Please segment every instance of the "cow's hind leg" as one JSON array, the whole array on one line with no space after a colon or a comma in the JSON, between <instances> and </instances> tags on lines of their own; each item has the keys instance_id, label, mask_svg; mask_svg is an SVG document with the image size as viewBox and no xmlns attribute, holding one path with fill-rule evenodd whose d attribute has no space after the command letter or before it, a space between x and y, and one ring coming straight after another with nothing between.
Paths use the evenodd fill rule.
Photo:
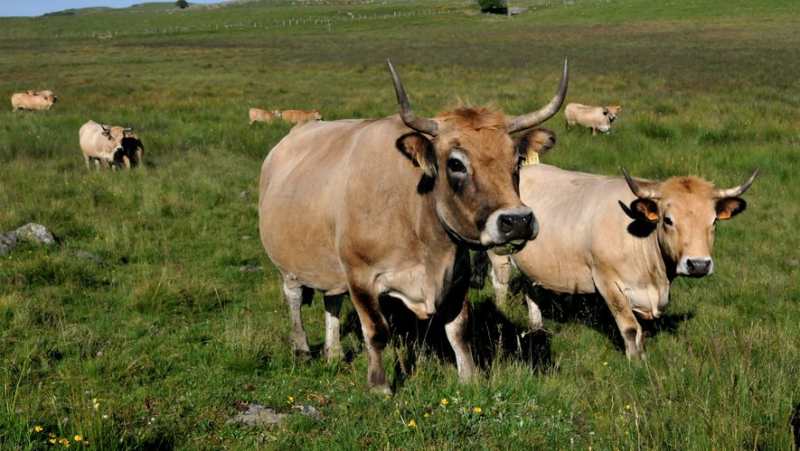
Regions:
<instances>
[{"instance_id":1,"label":"cow's hind leg","mask_svg":"<svg viewBox=\"0 0 800 451\"><path fill-rule=\"evenodd\" d=\"M326 328L325 345L324 350L326 359L330 362L341 359L343 355L340 339L340 313L344 295L324 296L324 305L326 321Z\"/></svg>"},{"instance_id":2,"label":"cow's hind leg","mask_svg":"<svg viewBox=\"0 0 800 451\"><path fill-rule=\"evenodd\" d=\"M506 305L509 288L509 284L513 270L513 264L509 255L499 255L489 252L488 255L492 265L491 278L495 296L495 301L499 308Z\"/></svg>"},{"instance_id":3,"label":"cow's hind leg","mask_svg":"<svg viewBox=\"0 0 800 451\"><path fill-rule=\"evenodd\" d=\"M537 304L532 300L528 293L525 293L525 299L528 310L529 322L531 330L535 332L543 329L543 319L541 311Z\"/></svg>"},{"instance_id":4,"label":"cow's hind leg","mask_svg":"<svg viewBox=\"0 0 800 451\"><path fill-rule=\"evenodd\" d=\"M366 386L371 390L382 394L392 394L391 389L388 384L385 370L382 363L382 353L388 341L389 331L388 323L382 313L377 298L367 290L351 282L350 287L351 299L361 322L362 330L369 358L369 366Z\"/></svg>"},{"instance_id":5,"label":"cow's hind leg","mask_svg":"<svg viewBox=\"0 0 800 451\"><path fill-rule=\"evenodd\" d=\"M303 304L310 304L313 297L313 290L304 286L292 275L284 275L284 280L283 291L290 309L290 313L292 326L292 344L294 353L300 358L306 359L310 357L310 350L303 324L301 312L301 308Z\"/></svg>"},{"instance_id":6,"label":"cow's hind leg","mask_svg":"<svg viewBox=\"0 0 800 451\"><path fill-rule=\"evenodd\" d=\"M625 345L626 355L629 359L635 357L644 355L644 338L643 331L634 314L630 304L621 287L612 282L597 284L597 288L602 297L604 298L612 313L623 338Z\"/></svg>"}]
</instances>

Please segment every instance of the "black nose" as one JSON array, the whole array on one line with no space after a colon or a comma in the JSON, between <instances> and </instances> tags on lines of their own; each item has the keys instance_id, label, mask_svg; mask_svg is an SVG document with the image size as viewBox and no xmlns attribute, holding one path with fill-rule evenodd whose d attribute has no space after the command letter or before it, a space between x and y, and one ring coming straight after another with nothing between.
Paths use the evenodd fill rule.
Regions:
<instances>
[{"instance_id":1,"label":"black nose","mask_svg":"<svg viewBox=\"0 0 800 451\"><path fill-rule=\"evenodd\" d=\"M503 214L498 217L498 229L503 236L507 241L518 239L530 240L535 238L538 233L538 224L532 212L526 212L524 213L515 213Z\"/></svg>"},{"instance_id":2,"label":"black nose","mask_svg":"<svg viewBox=\"0 0 800 451\"><path fill-rule=\"evenodd\" d=\"M711 260L705 259L689 259L686 263L687 269L690 276L696 277L700 277L708 275L710 271L711 265Z\"/></svg>"}]
</instances>

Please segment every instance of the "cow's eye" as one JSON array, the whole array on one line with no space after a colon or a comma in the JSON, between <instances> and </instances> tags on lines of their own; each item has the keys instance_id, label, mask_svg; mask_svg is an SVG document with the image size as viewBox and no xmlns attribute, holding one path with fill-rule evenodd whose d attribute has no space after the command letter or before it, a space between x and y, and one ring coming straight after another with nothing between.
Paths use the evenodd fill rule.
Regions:
<instances>
[{"instance_id":1,"label":"cow's eye","mask_svg":"<svg viewBox=\"0 0 800 451\"><path fill-rule=\"evenodd\" d=\"M665 216L664 219L664 224L671 227L675 225L669 216Z\"/></svg>"},{"instance_id":2,"label":"cow's eye","mask_svg":"<svg viewBox=\"0 0 800 451\"><path fill-rule=\"evenodd\" d=\"M450 172L455 173L466 173L467 171L466 167L462 161L456 158L450 158L447 162L447 166Z\"/></svg>"}]
</instances>

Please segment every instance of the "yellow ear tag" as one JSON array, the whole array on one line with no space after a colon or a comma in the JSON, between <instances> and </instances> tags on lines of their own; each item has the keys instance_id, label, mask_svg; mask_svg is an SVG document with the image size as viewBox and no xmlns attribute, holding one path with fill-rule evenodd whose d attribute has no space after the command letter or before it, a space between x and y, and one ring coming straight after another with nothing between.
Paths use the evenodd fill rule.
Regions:
<instances>
[{"instance_id":1,"label":"yellow ear tag","mask_svg":"<svg viewBox=\"0 0 800 451\"><path fill-rule=\"evenodd\" d=\"M658 221L659 217L656 213L650 212L648 212L647 215L647 219L654 222L657 221Z\"/></svg>"},{"instance_id":2,"label":"yellow ear tag","mask_svg":"<svg viewBox=\"0 0 800 451\"><path fill-rule=\"evenodd\" d=\"M530 154L521 162L521 166L525 166L539 164L539 156L537 152L530 152Z\"/></svg>"}]
</instances>

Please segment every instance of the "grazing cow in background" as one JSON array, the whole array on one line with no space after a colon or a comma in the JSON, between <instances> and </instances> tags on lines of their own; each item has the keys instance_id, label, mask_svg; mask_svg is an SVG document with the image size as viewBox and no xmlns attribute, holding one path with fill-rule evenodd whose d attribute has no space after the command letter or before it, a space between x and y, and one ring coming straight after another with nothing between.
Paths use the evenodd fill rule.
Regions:
<instances>
[{"instance_id":1,"label":"grazing cow in background","mask_svg":"<svg viewBox=\"0 0 800 451\"><path fill-rule=\"evenodd\" d=\"M295 123L301 123L311 121L322 121L322 116L318 110L283 110L280 112L282 118L287 121Z\"/></svg>"},{"instance_id":2,"label":"grazing cow in background","mask_svg":"<svg viewBox=\"0 0 800 451\"><path fill-rule=\"evenodd\" d=\"M142 159L143 157L144 147L138 134L130 130L123 133L122 145L123 149L122 152L115 153L115 162L117 166L121 164L128 168L135 167L143 163Z\"/></svg>"},{"instance_id":3,"label":"grazing cow in background","mask_svg":"<svg viewBox=\"0 0 800 451\"><path fill-rule=\"evenodd\" d=\"M16 93L11 96L12 110L16 111L21 110L49 110L52 105L56 102L57 98L52 91L34 91L30 90L25 93Z\"/></svg>"},{"instance_id":4,"label":"grazing cow in background","mask_svg":"<svg viewBox=\"0 0 800 451\"><path fill-rule=\"evenodd\" d=\"M504 303L513 264L534 284L557 293L602 295L609 307L625 342L626 354L629 358L644 353L643 332L633 313L647 320L658 318L667 307L671 281L678 276L701 277L712 274L714 270L711 254L717 221L728 219L745 210L746 204L740 197L752 184L760 169L756 169L745 183L733 189L715 189L711 183L696 177L676 177L663 182L633 180L623 168L624 179L567 171L545 165L523 167L520 176L520 196L524 203L532 208L541 222L539 239L528 243L517 255L505 256L488 252L493 267L492 277L498 304ZM541 313L537 305L526 295L531 326L534 330L542 327ZM474 287L483 281L485 259L476 258Z\"/></svg>"},{"instance_id":5,"label":"grazing cow in background","mask_svg":"<svg viewBox=\"0 0 800 451\"><path fill-rule=\"evenodd\" d=\"M605 106L596 106L584 105L576 103L568 103L564 111L567 130L570 126L579 125L591 129L593 136L596 136L598 130L605 133L609 131L611 127L611 123L616 119L616 116L623 107L617 105Z\"/></svg>"},{"instance_id":6,"label":"grazing cow in background","mask_svg":"<svg viewBox=\"0 0 800 451\"><path fill-rule=\"evenodd\" d=\"M557 95L539 111L515 117L485 108L461 107L431 119L418 117L412 110L395 68L389 63L400 114L381 119L312 122L294 127L268 154L261 171L259 194L260 236L268 255L283 275L283 291L291 311L293 350L302 357L310 353L301 315L301 305L310 303L315 289L322 292L326 316L325 355L330 360L340 358L339 315L343 295L348 293L359 317L369 357L367 387L379 392L391 393L382 363L382 350L387 345L389 328L378 303L384 295L399 300L421 320L436 315L445 322L445 332L455 353L460 379L470 380L475 370L468 334L469 249L500 246L510 242L524 242L536 236L538 226L532 211L520 201L517 191L517 172L536 150L533 144L552 141L551 132L532 128L557 113L568 89L566 63ZM516 140L509 136L516 131L528 131Z\"/></svg>"},{"instance_id":7,"label":"grazing cow in background","mask_svg":"<svg viewBox=\"0 0 800 451\"><path fill-rule=\"evenodd\" d=\"M282 117L281 111L278 110L268 111L257 108L250 108L249 113L250 125L256 122L270 122L274 120Z\"/></svg>"},{"instance_id":8,"label":"grazing cow in background","mask_svg":"<svg viewBox=\"0 0 800 451\"><path fill-rule=\"evenodd\" d=\"M123 140L132 129L119 126L112 126L102 125L90 120L81 127L79 132L80 144L84 157L87 169L91 169L90 164L90 160L95 160L95 164L99 168L100 164L107 168L111 167L115 168L120 161L124 161L124 155L125 149L123 145Z\"/></svg>"}]
</instances>

